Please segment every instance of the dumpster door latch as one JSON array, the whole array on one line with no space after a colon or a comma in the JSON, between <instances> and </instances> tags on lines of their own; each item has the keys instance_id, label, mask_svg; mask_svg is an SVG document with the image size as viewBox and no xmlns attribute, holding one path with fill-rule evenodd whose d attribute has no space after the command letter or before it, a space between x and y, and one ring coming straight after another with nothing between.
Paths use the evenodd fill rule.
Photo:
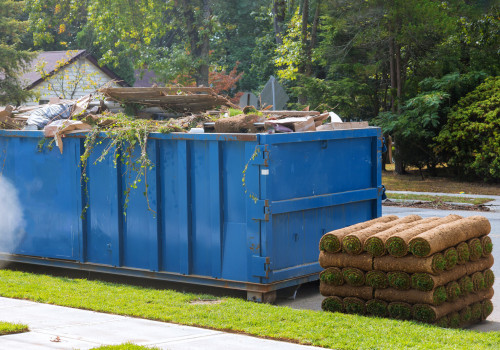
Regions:
<instances>
[{"instance_id":1,"label":"dumpster door latch","mask_svg":"<svg viewBox=\"0 0 500 350\"><path fill-rule=\"evenodd\" d=\"M255 256L256 255L252 256L252 267L251 265L252 276L260 277L269 278L269 274L271 269L271 264L270 257L265 257Z\"/></svg>"},{"instance_id":2,"label":"dumpster door latch","mask_svg":"<svg viewBox=\"0 0 500 350\"><path fill-rule=\"evenodd\" d=\"M256 200L254 204L253 202L251 206L252 211L251 218L254 220L269 221L269 217L271 213L269 204L269 200L265 199L267 200Z\"/></svg>"}]
</instances>

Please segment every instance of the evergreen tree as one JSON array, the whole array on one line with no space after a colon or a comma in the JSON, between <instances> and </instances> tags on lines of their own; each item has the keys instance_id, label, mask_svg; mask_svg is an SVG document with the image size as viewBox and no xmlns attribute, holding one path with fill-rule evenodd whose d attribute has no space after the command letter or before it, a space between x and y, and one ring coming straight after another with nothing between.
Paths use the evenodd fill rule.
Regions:
<instances>
[{"instance_id":1,"label":"evergreen tree","mask_svg":"<svg viewBox=\"0 0 500 350\"><path fill-rule=\"evenodd\" d=\"M27 23L18 19L22 12L24 7L24 1L8 0L0 0L0 105L11 103L19 104L29 96L29 92L24 90L19 77L28 65L34 54L31 52L19 49L20 40L20 36L26 29Z\"/></svg>"}]
</instances>

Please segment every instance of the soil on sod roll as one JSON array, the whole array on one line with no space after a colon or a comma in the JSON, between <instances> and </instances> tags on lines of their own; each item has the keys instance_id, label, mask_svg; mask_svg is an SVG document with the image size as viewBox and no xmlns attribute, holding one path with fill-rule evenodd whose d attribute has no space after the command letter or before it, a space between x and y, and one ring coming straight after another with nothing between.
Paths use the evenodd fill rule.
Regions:
<instances>
[{"instance_id":1,"label":"soil on sod roll","mask_svg":"<svg viewBox=\"0 0 500 350\"><path fill-rule=\"evenodd\" d=\"M366 310L367 314L372 315L378 317L387 317L388 315L388 303L382 300L374 299L373 299L366 302Z\"/></svg>"},{"instance_id":2,"label":"soil on sod roll","mask_svg":"<svg viewBox=\"0 0 500 350\"><path fill-rule=\"evenodd\" d=\"M425 258L421 258L410 255L399 258L395 258L392 256L387 256L377 257L373 259L373 265L375 270L388 271L401 271L409 273L424 273L437 274L445 270L446 262L442 253L437 253L432 256Z\"/></svg>"},{"instance_id":3,"label":"soil on sod roll","mask_svg":"<svg viewBox=\"0 0 500 350\"><path fill-rule=\"evenodd\" d=\"M470 252L468 244L466 242L462 242L456 246L456 249L458 256L457 264L462 265L466 263L470 260Z\"/></svg>"},{"instance_id":4,"label":"soil on sod roll","mask_svg":"<svg viewBox=\"0 0 500 350\"><path fill-rule=\"evenodd\" d=\"M467 242L469 247L470 255L470 260L472 261L476 261L483 257L483 250L481 242L478 238L473 238Z\"/></svg>"},{"instance_id":5,"label":"soil on sod roll","mask_svg":"<svg viewBox=\"0 0 500 350\"><path fill-rule=\"evenodd\" d=\"M368 300L373 299L373 288L366 286L354 287L346 284L342 286L333 286L320 281L320 293L325 297L329 296L348 297L355 297L364 299Z\"/></svg>"},{"instance_id":6,"label":"soil on sod roll","mask_svg":"<svg viewBox=\"0 0 500 350\"><path fill-rule=\"evenodd\" d=\"M341 269L334 267L329 267L321 272L320 275L320 280L328 284L334 285L336 286L340 286L344 284L344 280L343 275Z\"/></svg>"},{"instance_id":7,"label":"soil on sod roll","mask_svg":"<svg viewBox=\"0 0 500 350\"><path fill-rule=\"evenodd\" d=\"M393 221L398 219L398 217L394 215L387 215L389 216L384 216L371 220L353 225L340 229L328 232L320 239L319 249L326 252L335 253L340 251L342 246L342 239L347 235L353 232L359 231L378 223L383 223Z\"/></svg>"},{"instance_id":8,"label":"soil on sod roll","mask_svg":"<svg viewBox=\"0 0 500 350\"><path fill-rule=\"evenodd\" d=\"M336 312L342 312L343 310L343 299L339 297L333 296L324 299L321 306L323 311Z\"/></svg>"},{"instance_id":9,"label":"soil on sod roll","mask_svg":"<svg viewBox=\"0 0 500 350\"><path fill-rule=\"evenodd\" d=\"M413 222L421 219L421 217L417 215L410 215L399 219L385 223L379 223L371 226L365 229L351 233L346 236L342 239L342 247L343 251L352 254L356 255L362 253L364 244L367 239L375 234L403 224Z\"/></svg>"},{"instance_id":10,"label":"soil on sod roll","mask_svg":"<svg viewBox=\"0 0 500 350\"><path fill-rule=\"evenodd\" d=\"M465 276L461 278L460 278L458 282L460 286L460 289L464 296L468 295L468 294L473 292L474 289L472 280L470 276Z\"/></svg>"},{"instance_id":11,"label":"soil on sod roll","mask_svg":"<svg viewBox=\"0 0 500 350\"><path fill-rule=\"evenodd\" d=\"M342 274L345 282L350 285L356 287L363 286L365 283L365 275L363 271L359 269L355 268L343 268L342 270Z\"/></svg>"},{"instance_id":12,"label":"soil on sod roll","mask_svg":"<svg viewBox=\"0 0 500 350\"><path fill-rule=\"evenodd\" d=\"M425 292L411 289L413 290L402 291L391 288L383 289L379 289L375 290L375 298L390 302L405 302L411 304L417 303L421 303L433 305L440 305L446 301L446 292L445 287L441 286L430 292Z\"/></svg>"},{"instance_id":13,"label":"soil on sod roll","mask_svg":"<svg viewBox=\"0 0 500 350\"><path fill-rule=\"evenodd\" d=\"M434 306L427 304L417 304L413 305L413 318L419 321L428 323L432 323L436 321L445 315L449 315L453 312L457 312L470 305L474 303L481 302L488 299L491 299L493 295L493 289L482 291L476 294L471 294L454 302L447 302L439 306Z\"/></svg>"},{"instance_id":14,"label":"soil on sod roll","mask_svg":"<svg viewBox=\"0 0 500 350\"><path fill-rule=\"evenodd\" d=\"M493 287L495 278L494 275L493 271L490 269L488 269L483 272L483 275L486 289Z\"/></svg>"},{"instance_id":15,"label":"soil on sod roll","mask_svg":"<svg viewBox=\"0 0 500 350\"><path fill-rule=\"evenodd\" d=\"M447 301L449 302L453 302L459 299L462 295L462 293L459 285L458 282L454 281L449 283L445 286L446 291Z\"/></svg>"},{"instance_id":16,"label":"soil on sod roll","mask_svg":"<svg viewBox=\"0 0 500 350\"><path fill-rule=\"evenodd\" d=\"M405 272L393 271L394 272L389 272L387 273L387 277L389 282L389 286L390 286L395 289L403 291L406 290L410 289L411 285L411 279L409 274Z\"/></svg>"},{"instance_id":17,"label":"soil on sod roll","mask_svg":"<svg viewBox=\"0 0 500 350\"><path fill-rule=\"evenodd\" d=\"M366 314L366 308L365 301L359 298L355 297L347 297L343 299L344 311L347 313L362 315Z\"/></svg>"},{"instance_id":18,"label":"soil on sod roll","mask_svg":"<svg viewBox=\"0 0 500 350\"><path fill-rule=\"evenodd\" d=\"M455 248L451 246L451 248L446 249L443 254L444 257L446 262L445 270L450 270L454 268L457 264L458 260L458 254Z\"/></svg>"},{"instance_id":19,"label":"soil on sod roll","mask_svg":"<svg viewBox=\"0 0 500 350\"><path fill-rule=\"evenodd\" d=\"M486 257L492 253L493 245L492 241L490 237L486 235L486 236L481 237L480 240L482 245L483 251L483 257Z\"/></svg>"},{"instance_id":20,"label":"soil on sod roll","mask_svg":"<svg viewBox=\"0 0 500 350\"><path fill-rule=\"evenodd\" d=\"M492 255L490 255L486 257L478 260L479 261L470 262L467 264L463 266L465 266L467 270L467 274L470 275L474 273L474 272L483 271L492 267L494 262L494 259Z\"/></svg>"},{"instance_id":21,"label":"soil on sod roll","mask_svg":"<svg viewBox=\"0 0 500 350\"><path fill-rule=\"evenodd\" d=\"M321 251L319 257L319 263L322 268L335 267L343 268L346 267L354 267L366 271L372 270L372 257L368 254L355 255L351 255L344 253L330 253Z\"/></svg>"},{"instance_id":22,"label":"soil on sod roll","mask_svg":"<svg viewBox=\"0 0 500 350\"><path fill-rule=\"evenodd\" d=\"M363 250L375 257L382 256L386 254L385 244L387 240L392 236L398 233L414 227L416 223L421 224L428 223L434 221L438 219L438 217L430 217L432 218L423 219L416 222L409 223L403 224L398 225L391 228L378 233L370 237L365 241L363 246Z\"/></svg>"},{"instance_id":23,"label":"soil on sod roll","mask_svg":"<svg viewBox=\"0 0 500 350\"><path fill-rule=\"evenodd\" d=\"M383 289L388 287L390 285L389 284L386 272L374 270L366 273L365 278L365 284L372 287L376 289Z\"/></svg>"},{"instance_id":24,"label":"soil on sod roll","mask_svg":"<svg viewBox=\"0 0 500 350\"><path fill-rule=\"evenodd\" d=\"M425 257L448 248L453 247L464 241L480 237L489 233L491 229L489 221L485 217L479 216L474 216L466 218L460 219L450 223L444 224L423 233L411 239L409 243L409 248L411 253L416 256Z\"/></svg>"},{"instance_id":25,"label":"soil on sod roll","mask_svg":"<svg viewBox=\"0 0 500 350\"><path fill-rule=\"evenodd\" d=\"M461 265L449 271L446 271L438 275L434 275L426 273L416 273L411 276L411 288L423 291L430 291L439 286L441 286L453 281L459 280L461 278L467 275L467 270L465 266Z\"/></svg>"},{"instance_id":26,"label":"soil on sod roll","mask_svg":"<svg viewBox=\"0 0 500 350\"><path fill-rule=\"evenodd\" d=\"M395 319L402 320L407 320L411 319L412 315L412 307L410 304L402 302L392 302L388 304L388 312L390 317Z\"/></svg>"}]
</instances>

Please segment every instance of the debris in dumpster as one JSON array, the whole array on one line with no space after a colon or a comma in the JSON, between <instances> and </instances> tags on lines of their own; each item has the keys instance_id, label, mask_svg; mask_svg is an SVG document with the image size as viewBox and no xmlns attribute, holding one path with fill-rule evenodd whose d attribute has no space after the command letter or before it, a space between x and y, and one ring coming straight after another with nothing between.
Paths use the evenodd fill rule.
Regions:
<instances>
[{"instance_id":1,"label":"debris in dumpster","mask_svg":"<svg viewBox=\"0 0 500 350\"><path fill-rule=\"evenodd\" d=\"M59 149L61 154L63 153L63 145L62 138L63 136L72 132L89 131L92 129L91 125L84 123L80 121L70 120L57 120L44 127L44 137L54 137L56 145Z\"/></svg>"},{"instance_id":2,"label":"debris in dumpster","mask_svg":"<svg viewBox=\"0 0 500 350\"><path fill-rule=\"evenodd\" d=\"M48 105L44 105L42 108L32 111L29 116L27 122L27 126L36 126L37 129L43 129L49 122L61 119L68 119L71 115L73 104L69 104L63 103L64 104Z\"/></svg>"}]
</instances>

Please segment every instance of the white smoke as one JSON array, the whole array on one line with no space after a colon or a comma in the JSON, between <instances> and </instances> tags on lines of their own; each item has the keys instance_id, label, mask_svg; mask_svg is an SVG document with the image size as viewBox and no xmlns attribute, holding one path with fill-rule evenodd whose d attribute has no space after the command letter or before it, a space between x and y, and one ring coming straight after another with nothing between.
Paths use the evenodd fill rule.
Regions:
<instances>
[{"instance_id":1,"label":"white smoke","mask_svg":"<svg viewBox=\"0 0 500 350\"><path fill-rule=\"evenodd\" d=\"M9 180L0 174L0 253L12 253L21 241L25 232L25 223L23 211L19 199L17 190Z\"/></svg>"}]
</instances>

